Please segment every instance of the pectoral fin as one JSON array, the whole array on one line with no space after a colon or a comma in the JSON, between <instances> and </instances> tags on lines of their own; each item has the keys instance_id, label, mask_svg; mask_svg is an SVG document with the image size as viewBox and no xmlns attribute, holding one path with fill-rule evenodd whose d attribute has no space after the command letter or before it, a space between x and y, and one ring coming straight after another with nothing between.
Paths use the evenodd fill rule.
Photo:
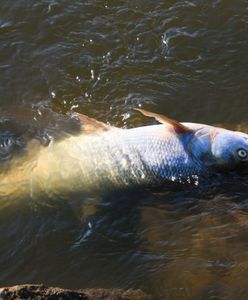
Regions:
<instances>
[{"instance_id":1,"label":"pectoral fin","mask_svg":"<svg viewBox=\"0 0 248 300\"><path fill-rule=\"evenodd\" d=\"M74 115L73 116L77 118L81 123L81 130L82 132L87 134L90 133L107 131L111 129L111 126L95 119L79 113L74 113Z\"/></svg>"},{"instance_id":2,"label":"pectoral fin","mask_svg":"<svg viewBox=\"0 0 248 300\"><path fill-rule=\"evenodd\" d=\"M155 118L158 122L166 124L170 124L174 129L176 133L181 134L192 132L192 130L191 129L176 121L165 116L164 115L151 112L138 108L136 108L134 109L140 112L144 115L148 117L150 117Z\"/></svg>"}]
</instances>

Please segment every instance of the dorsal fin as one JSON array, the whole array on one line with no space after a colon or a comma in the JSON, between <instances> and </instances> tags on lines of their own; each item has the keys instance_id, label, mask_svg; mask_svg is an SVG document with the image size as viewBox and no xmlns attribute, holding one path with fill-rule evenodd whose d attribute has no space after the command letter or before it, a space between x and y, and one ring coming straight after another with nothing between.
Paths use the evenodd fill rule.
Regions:
<instances>
[{"instance_id":1,"label":"dorsal fin","mask_svg":"<svg viewBox=\"0 0 248 300\"><path fill-rule=\"evenodd\" d=\"M176 133L181 134L192 132L192 130L191 129L176 121L165 116L164 115L151 112L138 108L136 108L134 109L140 112L144 115L148 117L150 117L154 118L159 122L161 123L168 124L172 125Z\"/></svg>"},{"instance_id":2,"label":"dorsal fin","mask_svg":"<svg viewBox=\"0 0 248 300\"><path fill-rule=\"evenodd\" d=\"M90 133L107 131L111 129L111 126L95 119L93 118L91 118L83 114L78 113L74 113L73 116L75 116L81 123L81 131L84 133Z\"/></svg>"}]
</instances>

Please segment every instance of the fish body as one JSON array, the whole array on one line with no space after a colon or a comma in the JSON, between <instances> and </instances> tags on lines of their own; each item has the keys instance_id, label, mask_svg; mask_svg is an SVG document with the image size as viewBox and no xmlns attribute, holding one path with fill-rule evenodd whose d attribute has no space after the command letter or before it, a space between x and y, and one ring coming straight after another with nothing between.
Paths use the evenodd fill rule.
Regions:
<instances>
[{"instance_id":1,"label":"fish body","mask_svg":"<svg viewBox=\"0 0 248 300\"><path fill-rule=\"evenodd\" d=\"M178 123L160 115L142 111L146 115L155 117L161 124L140 127L129 129L124 129L112 127L84 116L82 122L87 130L78 135L71 135L58 142L51 142L46 148L33 141L23 155L13 160L7 172L1 174L0 197L9 198L18 197L22 198L29 197L36 199L44 197L66 197L72 193L91 192L103 192L138 186L152 186L159 185L169 181L174 181L182 183L189 182L197 183L200 176L213 173L220 169L226 170L235 168L239 165L247 162L248 144L248 135L243 133L231 131L207 125L191 123Z\"/></svg>"},{"instance_id":2,"label":"fish body","mask_svg":"<svg viewBox=\"0 0 248 300\"><path fill-rule=\"evenodd\" d=\"M72 137L44 150L37 160L38 166L35 171L38 176L44 176L37 181L45 183L46 189L50 185L49 194L57 190L61 190L61 181L68 185L65 190L77 191L110 190L136 186L153 186L161 184L164 180L175 180L180 177L184 178L199 173L201 167L184 149L183 143L179 140L173 132L168 132L166 136L164 134L164 125L157 125L155 126L149 126L132 129L115 129L99 134L83 135L79 137ZM56 176L50 176L52 170L60 170ZM49 160L49 168L46 167L43 172L43 166L46 166Z\"/></svg>"}]
</instances>

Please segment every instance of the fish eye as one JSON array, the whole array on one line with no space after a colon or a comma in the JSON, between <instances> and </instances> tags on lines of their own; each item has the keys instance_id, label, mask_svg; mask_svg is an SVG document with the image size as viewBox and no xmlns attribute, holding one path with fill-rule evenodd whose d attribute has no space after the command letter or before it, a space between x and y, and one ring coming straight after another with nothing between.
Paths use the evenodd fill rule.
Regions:
<instances>
[{"instance_id":1,"label":"fish eye","mask_svg":"<svg viewBox=\"0 0 248 300\"><path fill-rule=\"evenodd\" d=\"M237 153L240 159L246 159L247 157L247 151L244 149L241 148L237 150Z\"/></svg>"}]
</instances>

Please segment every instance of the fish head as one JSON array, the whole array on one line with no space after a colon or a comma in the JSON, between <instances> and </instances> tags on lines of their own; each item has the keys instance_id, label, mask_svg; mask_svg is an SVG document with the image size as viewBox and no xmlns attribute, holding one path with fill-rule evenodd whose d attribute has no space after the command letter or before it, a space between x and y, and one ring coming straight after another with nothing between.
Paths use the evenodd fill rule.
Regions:
<instances>
[{"instance_id":1,"label":"fish head","mask_svg":"<svg viewBox=\"0 0 248 300\"><path fill-rule=\"evenodd\" d=\"M236 169L240 167L248 167L248 134L243 133L241 132L226 130L219 128L214 131L211 142L211 149L212 155L218 167L224 169Z\"/></svg>"},{"instance_id":2,"label":"fish head","mask_svg":"<svg viewBox=\"0 0 248 300\"><path fill-rule=\"evenodd\" d=\"M201 127L193 129L194 134L192 138L190 144L190 150L194 157L204 165L210 169L227 170L233 170L237 169L241 167L248 167L248 134L236 131L227 130L222 128L215 127L206 125Z\"/></svg>"}]
</instances>

